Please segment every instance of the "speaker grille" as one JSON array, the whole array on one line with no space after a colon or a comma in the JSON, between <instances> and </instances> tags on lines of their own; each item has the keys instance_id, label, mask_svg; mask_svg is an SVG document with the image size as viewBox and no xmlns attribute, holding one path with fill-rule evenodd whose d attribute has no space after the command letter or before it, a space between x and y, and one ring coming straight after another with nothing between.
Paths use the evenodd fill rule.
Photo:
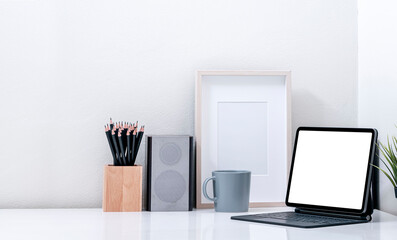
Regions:
<instances>
[{"instance_id":1,"label":"speaker grille","mask_svg":"<svg viewBox=\"0 0 397 240\"><path fill-rule=\"evenodd\" d=\"M181 174L177 172L172 170L168 170L168 171L163 172L156 178L154 187L155 193L159 199L165 202L172 203L174 203L181 199L184 194L186 190L186 182L184 178Z\"/></svg>"},{"instance_id":2,"label":"speaker grille","mask_svg":"<svg viewBox=\"0 0 397 240\"><path fill-rule=\"evenodd\" d=\"M171 165L178 163L181 158L181 150L179 146L174 143L166 143L161 147L159 155L160 159L164 164Z\"/></svg>"}]
</instances>

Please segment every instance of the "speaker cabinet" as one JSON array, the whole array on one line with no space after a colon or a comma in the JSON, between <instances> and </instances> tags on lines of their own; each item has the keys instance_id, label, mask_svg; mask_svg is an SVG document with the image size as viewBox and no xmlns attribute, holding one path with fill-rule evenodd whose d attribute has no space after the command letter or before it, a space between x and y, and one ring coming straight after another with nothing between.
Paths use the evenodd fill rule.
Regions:
<instances>
[{"instance_id":1,"label":"speaker cabinet","mask_svg":"<svg viewBox=\"0 0 397 240\"><path fill-rule=\"evenodd\" d=\"M147 211L191 211L194 204L194 180L195 178L193 156L193 136L147 136L147 195Z\"/></svg>"}]
</instances>

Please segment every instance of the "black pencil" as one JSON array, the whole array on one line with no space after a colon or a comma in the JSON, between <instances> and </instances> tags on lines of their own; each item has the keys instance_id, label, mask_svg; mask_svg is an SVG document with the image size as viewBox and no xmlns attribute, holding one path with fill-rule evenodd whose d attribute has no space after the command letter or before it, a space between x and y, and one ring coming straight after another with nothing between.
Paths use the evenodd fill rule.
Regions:
<instances>
[{"instance_id":1,"label":"black pencil","mask_svg":"<svg viewBox=\"0 0 397 240\"><path fill-rule=\"evenodd\" d=\"M127 139L126 134L128 130L128 126L125 122L123 125L122 135L121 133L121 135L123 143L125 153L127 153L126 149L127 147Z\"/></svg>"},{"instance_id":2,"label":"black pencil","mask_svg":"<svg viewBox=\"0 0 397 240\"><path fill-rule=\"evenodd\" d=\"M130 165L131 163L131 158L130 143L130 130L129 128L126 134L127 140L127 152L126 150L127 158L127 164Z\"/></svg>"},{"instance_id":3,"label":"black pencil","mask_svg":"<svg viewBox=\"0 0 397 240\"><path fill-rule=\"evenodd\" d=\"M105 126L105 132L108 140L109 146L110 147L113 158L113 164L116 165L117 161L116 156L114 150L113 144L111 139L111 135L109 126Z\"/></svg>"},{"instance_id":4,"label":"black pencil","mask_svg":"<svg viewBox=\"0 0 397 240\"><path fill-rule=\"evenodd\" d=\"M136 129L135 127L133 133L131 137L132 137L131 150L131 161L132 159L131 165L134 166L135 160L135 152L136 136Z\"/></svg>"},{"instance_id":5,"label":"black pencil","mask_svg":"<svg viewBox=\"0 0 397 240\"><path fill-rule=\"evenodd\" d=\"M116 129L114 128L113 128L112 132L111 136L112 134L112 138L115 149L117 162L116 166L120 166L121 164L119 152L117 143L116 138L116 131L115 133Z\"/></svg>"},{"instance_id":6,"label":"black pencil","mask_svg":"<svg viewBox=\"0 0 397 240\"><path fill-rule=\"evenodd\" d=\"M111 117L110 119L110 130L113 130L114 125Z\"/></svg>"},{"instance_id":7,"label":"black pencil","mask_svg":"<svg viewBox=\"0 0 397 240\"><path fill-rule=\"evenodd\" d=\"M144 132L144 126L142 126L137 136L136 145L135 150L136 148L134 159L133 166L135 163L136 159L139 149L140 145Z\"/></svg>"},{"instance_id":8,"label":"black pencil","mask_svg":"<svg viewBox=\"0 0 397 240\"><path fill-rule=\"evenodd\" d=\"M119 164L122 165L123 165L123 163L121 153L120 145L118 141L118 134L121 130L121 123L119 122L117 123L116 124L116 129L115 136L119 152Z\"/></svg>"},{"instance_id":9,"label":"black pencil","mask_svg":"<svg viewBox=\"0 0 397 240\"><path fill-rule=\"evenodd\" d=\"M123 161L123 166L126 166L127 164L125 156L125 152L123 142L122 135L122 131L121 129L118 133L118 137L120 148L120 153L122 157L121 157Z\"/></svg>"}]
</instances>

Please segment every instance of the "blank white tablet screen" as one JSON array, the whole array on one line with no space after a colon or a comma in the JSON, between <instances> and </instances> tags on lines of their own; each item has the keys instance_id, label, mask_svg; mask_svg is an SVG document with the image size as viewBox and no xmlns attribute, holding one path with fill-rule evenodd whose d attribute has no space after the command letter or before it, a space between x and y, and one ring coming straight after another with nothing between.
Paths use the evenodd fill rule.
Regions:
<instances>
[{"instance_id":1,"label":"blank white tablet screen","mask_svg":"<svg viewBox=\"0 0 397 240\"><path fill-rule=\"evenodd\" d=\"M327 131L300 130L296 148L293 170L288 200L289 203L304 204L332 207L355 209L360 210L362 207L371 143L372 133L366 132L349 132Z\"/></svg>"}]
</instances>

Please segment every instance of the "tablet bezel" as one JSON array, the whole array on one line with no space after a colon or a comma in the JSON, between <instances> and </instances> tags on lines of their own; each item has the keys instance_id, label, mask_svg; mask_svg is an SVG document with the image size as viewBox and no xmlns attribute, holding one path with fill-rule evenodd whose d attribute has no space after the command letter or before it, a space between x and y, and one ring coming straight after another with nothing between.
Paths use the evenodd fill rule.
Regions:
<instances>
[{"instance_id":1,"label":"tablet bezel","mask_svg":"<svg viewBox=\"0 0 397 240\"><path fill-rule=\"evenodd\" d=\"M335 212L355 214L363 214L367 212L369 201L370 195L370 191L372 175L372 169L371 164L373 164L374 159L376 150L377 134L377 130L370 128L347 128L325 127L299 127L296 132L295 141L292 158L287 190L286 198L285 202L287 206L305 209L309 209L321 211ZM293 171L294 166L296 149L298 144L297 143L300 131L319 131L342 132L367 132L372 134L371 141L371 146L368 161L367 171L362 204L361 209L355 209L335 207L323 206L307 204L297 203L293 203L288 201Z\"/></svg>"}]
</instances>

